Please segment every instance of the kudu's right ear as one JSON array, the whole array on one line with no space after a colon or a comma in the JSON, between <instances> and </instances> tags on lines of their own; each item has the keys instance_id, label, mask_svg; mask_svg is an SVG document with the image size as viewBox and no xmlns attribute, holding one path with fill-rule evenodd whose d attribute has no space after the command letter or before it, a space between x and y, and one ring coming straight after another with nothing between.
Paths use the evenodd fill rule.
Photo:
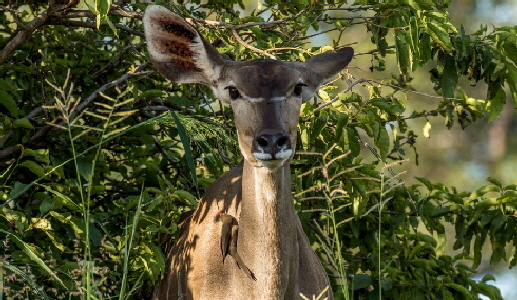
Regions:
<instances>
[{"instance_id":1,"label":"kudu's right ear","mask_svg":"<svg viewBox=\"0 0 517 300\"><path fill-rule=\"evenodd\" d=\"M214 87L214 80L220 77L219 73L224 62L223 58L215 48L203 39L201 35L180 16L161 6L155 5L149 5L146 10L143 19L146 40L151 61L156 68L169 80L180 83L200 83Z\"/></svg>"}]
</instances>

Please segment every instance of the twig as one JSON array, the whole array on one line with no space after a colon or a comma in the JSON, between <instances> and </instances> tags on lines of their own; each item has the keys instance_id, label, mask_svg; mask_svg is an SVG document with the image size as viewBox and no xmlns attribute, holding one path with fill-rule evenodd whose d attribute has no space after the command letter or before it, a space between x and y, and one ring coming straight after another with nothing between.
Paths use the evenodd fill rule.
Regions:
<instances>
[{"instance_id":1,"label":"twig","mask_svg":"<svg viewBox=\"0 0 517 300\"><path fill-rule=\"evenodd\" d=\"M369 79L368 81L370 81L380 85L382 85L394 88L394 89L417 94L427 97L432 98L438 99L455 100L459 100L461 101L463 99L455 98L443 97L439 96L435 96L425 93L407 89L393 85L381 82L373 79Z\"/></svg>"},{"instance_id":2,"label":"twig","mask_svg":"<svg viewBox=\"0 0 517 300\"><path fill-rule=\"evenodd\" d=\"M375 7L373 6L361 6L361 5L357 7L335 8L331 8L317 9L313 9L316 11L320 11L337 10L355 11L357 10L367 10L372 9Z\"/></svg>"},{"instance_id":3,"label":"twig","mask_svg":"<svg viewBox=\"0 0 517 300\"><path fill-rule=\"evenodd\" d=\"M312 37L337 30L338 30L337 28L334 28L327 30L310 35L306 35L304 36L295 38L290 41L298 41L308 39Z\"/></svg>"},{"instance_id":4,"label":"twig","mask_svg":"<svg viewBox=\"0 0 517 300\"><path fill-rule=\"evenodd\" d=\"M317 18L316 21L321 21L325 22L326 21L345 20L353 21L355 19L363 19L367 22L370 22L367 20L371 19L375 19L382 18L382 16L352 16L348 17L329 17Z\"/></svg>"},{"instance_id":5,"label":"twig","mask_svg":"<svg viewBox=\"0 0 517 300\"><path fill-rule=\"evenodd\" d=\"M390 87L401 91L413 93L427 97L436 99L457 100L461 100L459 101L463 100L458 98L443 97L439 96L435 96L425 93L407 89L393 85L385 83L383 83L377 80L371 79L366 79L362 78L350 84L347 89L344 90L340 93L345 93L351 90L353 86L354 86L360 83L368 82L372 82L381 85ZM338 100L339 100L339 95L338 95L330 101L323 104L316 108L314 111L317 111L325 107L330 105ZM355 55L359 55L359 52L358 54Z\"/></svg>"},{"instance_id":6,"label":"twig","mask_svg":"<svg viewBox=\"0 0 517 300\"><path fill-rule=\"evenodd\" d=\"M378 49L374 49L364 52L355 53L354 56L357 55L361 55L370 54L381 51ZM386 47L386 49L392 49L396 47L396 46L393 45L391 46Z\"/></svg>"},{"instance_id":7,"label":"twig","mask_svg":"<svg viewBox=\"0 0 517 300\"><path fill-rule=\"evenodd\" d=\"M88 10L72 10L66 11L58 12L54 14L55 17L66 18L80 18L85 17L93 19L97 17L92 11ZM120 9L109 9L108 16L128 17L133 18L142 18L143 13L139 12L127 11Z\"/></svg>"},{"instance_id":8,"label":"twig","mask_svg":"<svg viewBox=\"0 0 517 300\"><path fill-rule=\"evenodd\" d=\"M409 28L409 26L397 27L388 27L375 24L367 20L364 21L367 23L367 24L381 28L392 30L399 29L405 29Z\"/></svg>"},{"instance_id":9,"label":"twig","mask_svg":"<svg viewBox=\"0 0 517 300\"><path fill-rule=\"evenodd\" d=\"M348 88L344 90L340 93L345 93L351 90L355 85L366 82L368 82L371 80L362 78L352 83L347 87ZM321 105L314 110L315 111L317 111L322 109L325 107L330 105L338 100L339 100L339 96L336 96L334 99Z\"/></svg>"},{"instance_id":10,"label":"twig","mask_svg":"<svg viewBox=\"0 0 517 300\"><path fill-rule=\"evenodd\" d=\"M276 56L265 51L252 46L243 41L238 34L235 29L231 29L232 32L237 41L245 47L256 52L266 56L270 58L271 59L276 60Z\"/></svg>"},{"instance_id":11,"label":"twig","mask_svg":"<svg viewBox=\"0 0 517 300\"><path fill-rule=\"evenodd\" d=\"M72 21L66 20L68 21L55 21L48 24L55 25L62 25L76 27L88 28L93 29L97 29L97 25L93 22L73 21ZM139 36L144 37L144 33L140 31L131 28L124 25L118 24L114 24L114 26L118 29L123 30L135 35ZM104 22L99 25L102 26L108 26L108 22Z\"/></svg>"},{"instance_id":12,"label":"twig","mask_svg":"<svg viewBox=\"0 0 517 300\"><path fill-rule=\"evenodd\" d=\"M84 110L86 106L90 104L94 100L96 99L99 94L112 87L117 86L121 83L134 76L146 74L148 73L139 73L148 66L148 63L143 63L138 67L134 70L128 72L123 75L117 79L110 82L102 86L96 90L85 99L80 104L76 106L74 110L70 115L69 119L73 119L76 115Z\"/></svg>"},{"instance_id":13,"label":"twig","mask_svg":"<svg viewBox=\"0 0 517 300\"><path fill-rule=\"evenodd\" d=\"M58 4L53 4L47 9L37 16L28 24L23 27L10 41L0 52L0 64L5 63L12 52L18 47L26 42L36 30L45 24L50 18L52 16L58 12L66 9L74 5L73 2L64 5Z\"/></svg>"},{"instance_id":14,"label":"twig","mask_svg":"<svg viewBox=\"0 0 517 300\"><path fill-rule=\"evenodd\" d=\"M201 19L193 18L185 18L186 21L191 24L205 24L214 26L223 27L230 30L238 30L244 28L256 26L263 27L270 27L274 25L287 23L286 22L288 21L283 20L264 22L257 22L241 24L235 25L230 23L218 21L213 21Z\"/></svg>"},{"instance_id":15,"label":"twig","mask_svg":"<svg viewBox=\"0 0 517 300\"><path fill-rule=\"evenodd\" d=\"M299 51L312 55L314 55L315 54L311 52L302 48L292 47L282 47L278 48L272 48L264 50L266 52L278 51L285 50L295 50Z\"/></svg>"},{"instance_id":16,"label":"twig","mask_svg":"<svg viewBox=\"0 0 517 300\"><path fill-rule=\"evenodd\" d=\"M36 134L31 137L27 143L22 145L20 144L1 150L0 151L0 159L4 159L11 156L15 155L21 151L24 147L28 147L32 149L37 149L40 143L45 142L45 137L47 133L57 125L62 124L64 120L62 117L58 117L37 131ZM76 106L72 113L70 114L69 119L73 119L73 117L77 115L85 109L87 105L91 103L101 93L110 88L118 85L132 77L147 74L150 72L140 72L147 67L148 63L144 63L135 69L126 73L119 78L108 83L96 90L80 104ZM35 109L29 114L32 115L39 111L39 109Z\"/></svg>"}]
</instances>

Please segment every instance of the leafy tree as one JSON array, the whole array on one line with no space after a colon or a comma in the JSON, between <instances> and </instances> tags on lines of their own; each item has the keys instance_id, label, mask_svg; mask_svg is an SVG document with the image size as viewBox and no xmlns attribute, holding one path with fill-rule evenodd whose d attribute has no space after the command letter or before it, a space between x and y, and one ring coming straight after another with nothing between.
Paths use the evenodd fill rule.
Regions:
<instances>
[{"instance_id":1,"label":"leafy tree","mask_svg":"<svg viewBox=\"0 0 517 300\"><path fill-rule=\"evenodd\" d=\"M406 120L417 118L443 118L446 127L466 126L487 114L490 121L498 117L508 97L517 108L517 27L487 28L470 33L449 23L448 1L358 1L346 5L338 1L264 1L259 4L242 0L212 1L193 0L178 3L155 1L185 16L221 52L234 59L271 58L285 60L305 60L315 53L336 49L355 40L355 31L370 37L369 51L356 53L357 61L367 57L368 66L354 64L319 92L320 102L303 106L299 129L299 151L293 163L297 209L308 234L330 275L336 299L478 299L482 294L491 299L502 299L499 291L487 282L495 278L487 274L480 282L470 278L481 261L483 243L491 242L490 263L506 260L512 268L517 262L516 253L506 253L507 245L516 246L515 208L517 188L489 177L490 184L469 192L417 177L421 184L406 186L392 168L417 150L418 138ZM176 238L179 213L194 208L205 188L240 159L230 111L221 106L206 87L194 85L184 86L168 82L149 65L140 18L147 4L125 1L100 0L83 3L76 1L22 5L18 2L0 5L0 131L0 199L0 297L30 299L145 298L165 267L164 240ZM411 93L423 93L412 88L412 74L430 65L429 81L434 87L439 103L433 110L409 111ZM472 85L483 80L488 86L485 100L468 97L468 89L457 82L466 77ZM445 225L454 227L454 254L445 252ZM373 79L391 61L396 61L397 69L388 80ZM369 149L378 159L377 165L363 162L359 151ZM357 77L357 69L370 67L371 74Z\"/></svg>"}]
</instances>

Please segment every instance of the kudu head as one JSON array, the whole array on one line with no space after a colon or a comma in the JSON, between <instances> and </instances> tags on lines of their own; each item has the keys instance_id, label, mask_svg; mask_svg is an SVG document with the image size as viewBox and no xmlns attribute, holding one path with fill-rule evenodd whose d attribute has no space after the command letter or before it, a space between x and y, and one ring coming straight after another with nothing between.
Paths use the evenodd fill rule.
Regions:
<instances>
[{"instance_id":1,"label":"kudu head","mask_svg":"<svg viewBox=\"0 0 517 300\"><path fill-rule=\"evenodd\" d=\"M350 62L353 56L353 48L344 48L337 52L328 52L316 55L304 62L286 62L267 59L260 59L248 61L231 61L226 59L180 16L161 6L151 5L146 10L143 20L150 58L155 67L169 80L180 83L200 83L211 87L218 98L231 105L234 112L240 149L244 157L252 166L259 167L276 168L282 166L293 157L296 146L297 126L301 104L313 98L319 86L334 76Z\"/></svg>"}]
</instances>

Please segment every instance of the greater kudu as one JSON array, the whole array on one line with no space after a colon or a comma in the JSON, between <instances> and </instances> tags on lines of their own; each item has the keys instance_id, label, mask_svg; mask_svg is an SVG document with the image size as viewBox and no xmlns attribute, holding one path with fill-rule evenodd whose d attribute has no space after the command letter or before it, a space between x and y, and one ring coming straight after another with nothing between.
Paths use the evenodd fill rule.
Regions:
<instances>
[{"instance_id":1,"label":"greater kudu","mask_svg":"<svg viewBox=\"0 0 517 300\"><path fill-rule=\"evenodd\" d=\"M160 6L148 6L143 19L150 58L155 67L167 78L177 83L201 83L211 87L218 98L231 105L234 113L240 149L244 158L243 163L235 167L215 181L205 194L187 224L175 247L168 253L169 265L163 278L154 293L153 299L232 299L236 300L251 299L269 300L278 299L301 299L300 293L311 298L329 286L329 280L318 258L310 246L294 208L291 187L290 161L293 157L296 144L297 126L301 105L312 98L320 85L334 76L348 64L353 56L353 48L344 48L339 51L319 54L304 62L286 62L264 59L245 61L228 61L180 16ZM236 259L224 258L221 252L226 253L221 237L224 220L221 212L234 218L227 218L232 231L229 253ZM323 297L333 298L330 288Z\"/></svg>"}]
</instances>

